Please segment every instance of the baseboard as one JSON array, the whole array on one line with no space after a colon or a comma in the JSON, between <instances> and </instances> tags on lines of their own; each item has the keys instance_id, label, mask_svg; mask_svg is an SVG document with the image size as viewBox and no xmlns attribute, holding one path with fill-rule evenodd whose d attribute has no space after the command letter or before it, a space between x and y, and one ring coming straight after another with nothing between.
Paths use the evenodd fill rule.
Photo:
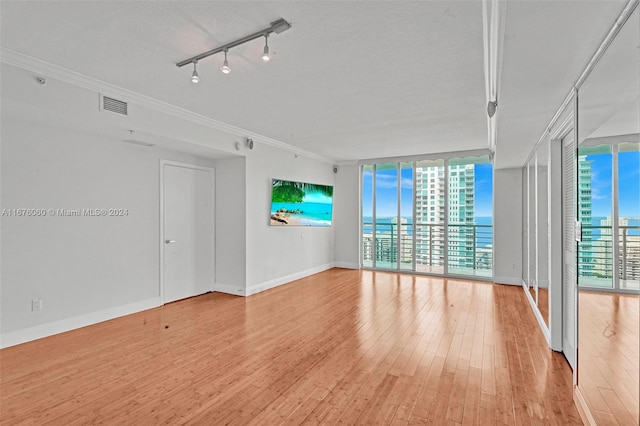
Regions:
<instances>
[{"instance_id":1,"label":"baseboard","mask_svg":"<svg viewBox=\"0 0 640 426\"><path fill-rule=\"evenodd\" d=\"M232 285L220 283L215 283L213 287L213 291L234 295L242 296L246 296L245 288L239 285Z\"/></svg>"},{"instance_id":2,"label":"baseboard","mask_svg":"<svg viewBox=\"0 0 640 426\"><path fill-rule=\"evenodd\" d=\"M154 298L102 310L78 316L56 321L35 326L2 334L0 334L0 348L5 348L76 329L135 313L156 307L161 306L162 302L160 297Z\"/></svg>"},{"instance_id":3,"label":"baseboard","mask_svg":"<svg viewBox=\"0 0 640 426\"><path fill-rule=\"evenodd\" d=\"M521 286L522 284L522 278L520 277L498 276L493 277L493 282L497 284L516 285Z\"/></svg>"},{"instance_id":4,"label":"baseboard","mask_svg":"<svg viewBox=\"0 0 640 426\"><path fill-rule=\"evenodd\" d=\"M330 269L334 267L334 262L329 263L281 277L261 283L253 285L247 288L246 296L249 296L296 280Z\"/></svg>"},{"instance_id":5,"label":"baseboard","mask_svg":"<svg viewBox=\"0 0 640 426\"><path fill-rule=\"evenodd\" d=\"M532 310L536 318L540 328L548 344L549 348L551 348L550 332L548 327L545 322L530 292L527 288L523 281L521 279L521 285L526 296L530 304Z\"/></svg>"},{"instance_id":6,"label":"baseboard","mask_svg":"<svg viewBox=\"0 0 640 426\"><path fill-rule=\"evenodd\" d=\"M576 406L580 416L584 424L590 426L596 426L597 422L591 413L578 386L574 386L574 402Z\"/></svg>"},{"instance_id":7,"label":"baseboard","mask_svg":"<svg viewBox=\"0 0 640 426\"><path fill-rule=\"evenodd\" d=\"M360 267L358 263L342 262L334 262L334 267L338 268L351 269L360 269Z\"/></svg>"}]
</instances>

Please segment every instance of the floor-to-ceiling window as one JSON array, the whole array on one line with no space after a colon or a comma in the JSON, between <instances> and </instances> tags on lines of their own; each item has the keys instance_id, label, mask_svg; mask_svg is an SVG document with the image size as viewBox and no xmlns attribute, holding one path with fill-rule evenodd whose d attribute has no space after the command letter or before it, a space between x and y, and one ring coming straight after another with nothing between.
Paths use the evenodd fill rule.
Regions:
<instances>
[{"instance_id":1,"label":"floor-to-ceiling window","mask_svg":"<svg viewBox=\"0 0 640 426\"><path fill-rule=\"evenodd\" d=\"M448 272L452 274L492 277L493 259L492 196L493 168L486 157L451 158L448 163L448 207L447 211L448 219Z\"/></svg>"},{"instance_id":2,"label":"floor-to-ceiling window","mask_svg":"<svg viewBox=\"0 0 640 426\"><path fill-rule=\"evenodd\" d=\"M398 214L398 199L400 193L398 189L398 171L397 164L393 163L377 164L375 170L375 184L374 188L375 194L375 255L376 267L394 270L397 266L399 237Z\"/></svg>"},{"instance_id":3,"label":"floor-to-ceiling window","mask_svg":"<svg viewBox=\"0 0 640 426\"><path fill-rule=\"evenodd\" d=\"M619 288L623 289L640 290L640 143L623 143L618 145L617 167L618 207L618 222L619 226L618 235L618 266Z\"/></svg>"},{"instance_id":4,"label":"floor-to-ceiling window","mask_svg":"<svg viewBox=\"0 0 640 426\"><path fill-rule=\"evenodd\" d=\"M428 159L406 162L368 164L362 165L362 214L361 263L363 267L402 270L426 273L486 277L491 277L493 266L492 190L493 186L493 169L489 157L485 156L442 159Z\"/></svg>"},{"instance_id":5,"label":"floor-to-ceiling window","mask_svg":"<svg viewBox=\"0 0 640 426\"><path fill-rule=\"evenodd\" d=\"M584 287L608 289L638 290L640 275L640 204L639 200L640 186L640 154L637 143L582 145L578 153L578 218L582 225L582 238L578 245L578 284Z\"/></svg>"},{"instance_id":6,"label":"floor-to-ceiling window","mask_svg":"<svg viewBox=\"0 0 640 426\"><path fill-rule=\"evenodd\" d=\"M399 196L399 213L400 251L399 269L412 271L414 268L414 233L413 206L414 202L413 189L414 184L413 179L414 171L412 162L404 162L399 164L400 179L399 184L400 191Z\"/></svg>"},{"instance_id":7,"label":"floor-to-ceiling window","mask_svg":"<svg viewBox=\"0 0 640 426\"><path fill-rule=\"evenodd\" d=\"M446 188L444 159L426 160L416 162L415 170L416 182L415 194L416 204L415 218L416 226L416 271L426 273L445 274L445 208Z\"/></svg>"},{"instance_id":8,"label":"floor-to-ceiling window","mask_svg":"<svg viewBox=\"0 0 640 426\"><path fill-rule=\"evenodd\" d=\"M361 170L362 180L361 203L361 265L364 267L373 267L374 263L375 250L374 246L373 239L375 225L373 220L374 214L373 206L374 202L373 196L374 192L373 169L373 165L364 165Z\"/></svg>"}]
</instances>

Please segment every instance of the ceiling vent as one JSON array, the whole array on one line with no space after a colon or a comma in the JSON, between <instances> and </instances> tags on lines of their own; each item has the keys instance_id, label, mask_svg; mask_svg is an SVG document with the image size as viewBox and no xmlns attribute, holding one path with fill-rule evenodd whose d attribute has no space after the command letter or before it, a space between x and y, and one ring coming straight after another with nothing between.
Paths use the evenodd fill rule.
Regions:
<instances>
[{"instance_id":1,"label":"ceiling vent","mask_svg":"<svg viewBox=\"0 0 640 426\"><path fill-rule=\"evenodd\" d=\"M126 102L122 101L109 97L105 96L101 96L101 110L109 111L126 116L128 116L128 105Z\"/></svg>"}]
</instances>

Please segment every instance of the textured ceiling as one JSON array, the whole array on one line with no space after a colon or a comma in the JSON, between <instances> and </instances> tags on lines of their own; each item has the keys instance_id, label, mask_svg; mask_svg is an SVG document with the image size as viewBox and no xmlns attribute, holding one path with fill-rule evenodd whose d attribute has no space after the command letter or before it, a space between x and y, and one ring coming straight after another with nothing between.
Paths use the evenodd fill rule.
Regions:
<instances>
[{"instance_id":1,"label":"textured ceiling","mask_svg":"<svg viewBox=\"0 0 640 426\"><path fill-rule=\"evenodd\" d=\"M298 147L337 160L348 160L488 148L483 69L482 2L474 1L367 2L363 1L337 2L219 2L0 2L1 46ZM584 2L531 1L507 1L505 44L498 121L498 160L503 167L520 165L622 7L624 0ZM229 51L230 75L219 72L222 58L219 54L199 62L200 85L190 83L191 67L177 68L175 63L262 28L281 16L292 23L290 31L269 38L274 58L268 65L259 60L263 42L258 40Z\"/></svg>"},{"instance_id":2,"label":"textured ceiling","mask_svg":"<svg viewBox=\"0 0 640 426\"><path fill-rule=\"evenodd\" d=\"M251 131L336 159L393 156L450 150L454 140L456 150L486 148L481 2L118 2L2 2L2 42L3 46ZM265 65L260 59L262 40L258 40L230 51L229 58L232 73L224 76L219 70L222 59L219 54L203 60L197 65L202 82L196 86L190 82L191 67L177 68L174 63L265 27L280 16L293 24L289 31L269 38L274 60Z\"/></svg>"},{"instance_id":3,"label":"textured ceiling","mask_svg":"<svg viewBox=\"0 0 640 426\"><path fill-rule=\"evenodd\" d=\"M513 167L522 166L545 129L625 5L627 0L611 0L607 1L510 1L507 8L500 97L496 162L502 167Z\"/></svg>"}]
</instances>

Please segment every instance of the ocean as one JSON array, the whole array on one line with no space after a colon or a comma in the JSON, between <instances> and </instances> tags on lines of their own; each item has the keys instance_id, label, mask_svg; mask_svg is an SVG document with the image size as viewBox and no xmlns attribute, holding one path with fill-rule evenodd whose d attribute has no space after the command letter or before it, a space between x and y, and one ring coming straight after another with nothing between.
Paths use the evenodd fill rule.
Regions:
<instances>
[{"instance_id":1,"label":"ocean","mask_svg":"<svg viewBox=\"0 0 640 426\"><path fill-rule=\"evenodd\" d=\"M379 217L376 222L376 232L379 234L389 234L397 232L397 228L393 226L397 221L395 217ZM487 247L491 246L493 237L489 228L481 228L484 230L477 232L476 243L476 247ZM401 220L406 235L413 235L412 217L402 217ZM372 234L372 217L363 217L363 234ZM476 217L474 221L476 225L492 226L492 217Z\"/></svg>"}]
</instances>

